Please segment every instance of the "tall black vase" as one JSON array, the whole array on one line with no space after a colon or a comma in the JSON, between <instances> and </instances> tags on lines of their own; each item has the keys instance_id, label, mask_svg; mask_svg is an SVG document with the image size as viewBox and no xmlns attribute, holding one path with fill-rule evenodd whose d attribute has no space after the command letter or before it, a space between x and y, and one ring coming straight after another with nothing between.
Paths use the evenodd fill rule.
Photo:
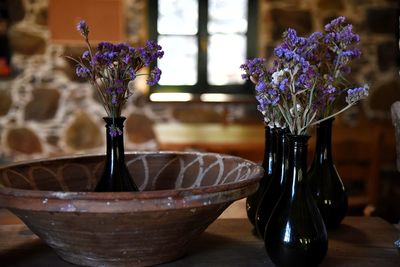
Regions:
<instances>
[{"instance_id":1,"label":"tall black vase","mask_svg":"<svg viewBox=\"0 0 400 267\"><path fill-rule=\"evenodd\" d=\"M316 143L314 159L308 173L311 191L326 225L327 229L338 227L346 214L348 206L348 198L345 188L333 162L331 146L332 138L332 125L334 120L333 118L322 122L317 125L316 134Z\"/></svg>"},{"instance_id":2,"label":"tall black vase","mask_svg":"<svg viewBox=\"0 0 400 267\"><path fill-rule=\"evenodd\" d=\"M307 145L309 137L302 135L287 135L288 149L288 168L285 174L284 190L280 199L275 207L271 217L267 224L264 236L265 247L268 254L274 264L278 266L308 266L306 267L318 266L322 261L327 253L328 243L327 233L323 220L313 199L308 185L307 174Z\"/></svg>"},{"instance_id":3,"label":"tall black vase","mask_svg":"<svg viewBox=\"0 0 400 267\"><path fill-rule=\"evenodd\" d=\"M249 196L246 200L246 208L247 216L250 222L255 226L255 221L257 208L266 189L271 179L273 172L275 164L276 158L276 129L271 127L267 126L265 128L265 139L264 156L262 165L264 169L264 175L260 181L259 187L255 193Z\"/></svg>"},{"instance_id":4,"label":"tall black vase","mask_svg":"<svg viewBox=\"0 0 400 267\"><path fill-rule=\"evenodd\" d=\"M114 118L114 122L116 127L122 131L121 135L112 136L110 133L110 128L113 124L113 119L109 117L105 117L104 119L106 123L106 156L104 169L102 175L95 188L94 192L122 192L139 191L130 174L126 165L125 160L124 148L123 133L123 125L126 118L124 117L120 117Z\"/></svg>"},{"instance_id":5,"label":"tall black vase","mask_svg":"<svg viewBox=\"0 0 400 267\"><path fill-rule=\"evenodd\" d=\"M276 129L276 158L275 169L273 172L270 182L261 199L257 208L255 225L258 236L263 238L265 230L266 225L269 219L272 214L273 210L279 199L283 191L284 185L285 174L285 170L287 166L287 154L286 129Z\"/></svg>"}]
</instances>

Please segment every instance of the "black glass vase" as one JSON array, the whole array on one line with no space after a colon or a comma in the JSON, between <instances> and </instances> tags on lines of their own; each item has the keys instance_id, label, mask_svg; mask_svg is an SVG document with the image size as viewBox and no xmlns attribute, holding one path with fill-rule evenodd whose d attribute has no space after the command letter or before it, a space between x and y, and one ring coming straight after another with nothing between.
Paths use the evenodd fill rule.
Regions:
<instances>
[{"instance_id":1,"label":"black glass vase","mask_svg":"<svg viewBox=\"0 0 400 267\"><path fill-rule=\"evenodd\" d=\"M304 135L293 135L287 134L288 150L288 167L285 175L284 190L267 224L264 236L264 241L266 250L270 258L275 265L288 267L293 266L305 266L309 267L318 266L322 261L327 253L328 241L326 229L323 220L313 199L308 185L307 174L307 145L309 137Z\"/></svg>"},{"instance_id":2,"label":"black glass vase","mask_svg":"<svg viewBox=\"0 0 400 267\"><path fill-rule=\"evenodd\" d=\"M270 182L261 199L257 208L255 226L257 233L259 237L263 238L265 230L266 225L272 213L274 208L278 201L283 191L283 188L285 176L285 171L287 164L287 154L286 129L276 129L276 158L275 169L273 172Z\"/></svg>"},{"instance_id":3,"label":"black glass vase","mask_svg":"<svg viewBox=\"0 0 400 267\"><path fill-rule=\"evenodd\" d=\"M104 169L102 175L95 188L94 192L124 192L139 191L130 174L126 165L125 161L123 131L123 125L126 118L124 117L120 117L114 118L114 122L116 127L121 130L121 134L115 135L115 136L110 134L110 128L113 124L113 119L109 117L105 117L104 119L106 123L106 156Z\"/></svg>"},{"instance_id":4,"label":"black glass vase","mask_svg":"<svg viewBox=\"0 0 400 267\"><path fill-rule=\"evenodd\" d=\"M331 143L332 141L332 126L334 119L332 118L318 124L316 130L316 144L314 157L310 168L308 174L310 181L310 185L311 191L326 225L327 229L338 227L346 214L348 206L348 199L346 191L342 181L335 167L332 157Z\"/></svg>"},{"instance_id":5,"label":"black glass vase","mask_svg":"<svg viewBox=\"0 0 400 267\"><path fill-rule=\"evenodd\" d=\"M267 126L265 128L265 139L264 156L263 160L262 165L264 169L264 175L260 181L259 187L255 193L246 198L246 208L247 216L250 222L255 226L255 221L257 208L266 189L271 179L276 159L276 132L274 128Z\"/></svg>"}]
</instances>

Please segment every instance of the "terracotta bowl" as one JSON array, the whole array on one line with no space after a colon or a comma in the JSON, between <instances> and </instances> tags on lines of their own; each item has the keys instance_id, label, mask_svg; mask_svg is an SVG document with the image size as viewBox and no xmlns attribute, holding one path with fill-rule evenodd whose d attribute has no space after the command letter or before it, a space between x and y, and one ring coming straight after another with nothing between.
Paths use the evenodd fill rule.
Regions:
<instances>
[{"instance_id":1,"label":"terracotta bowl","mask_svg":"<svg viewBox=\"0 0 400 267\"><path fill-rule=\"evenodd\" d=\"M105 193L91 192L102 170L104 155L79 156L51 159L10 165L0 168L0 207L8 208L16 215L63 259L74 264L90 266L148 266L170 261L183 256L191 242L205 230L233 201L248 196L256 190L263 171L261 167L249 161L236 157L211 153L179 152L143 152L126 154L126 159L128 167L141 192Z\"/></svg>"}]
</instances>

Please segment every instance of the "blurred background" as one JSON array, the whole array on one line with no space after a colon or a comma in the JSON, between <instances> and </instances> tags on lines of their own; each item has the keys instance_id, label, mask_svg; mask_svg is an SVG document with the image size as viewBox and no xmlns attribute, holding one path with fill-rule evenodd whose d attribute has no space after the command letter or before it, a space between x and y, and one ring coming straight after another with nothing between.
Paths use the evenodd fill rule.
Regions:
<instances>
[{"instance_id":1,"label":"blurred background","mask_svg":"<svg viewBox=\"0 0 400 267\"><path fill-rule=\"evenodd\" d=\"M370 97L335 120L333 142L334 155L337 166L351 196L351 214L378 215L393 223L400 219L400 175L396 168L396 139L390 112L391 104L400 99L399 7L398 0L203 0L0 0L0 164L18 161L82 153L104 153L105 132L102 118L105 114L95 92L88 83L75 77L75 65L64 56L79 56L85 47L76 29L76 23L84 18L90 26L90 37L94 43L99 41L128 42L135 46L141 46L149 39L156 39L165 49L165 56L158 64L163 73L159 86L147 88L144 79L137 79L135 92L128 102L123 113L127 118L125 129L126 150L198 150L232 154L260 162L263 156L264 138L262 119L256 109L252 85L241 80L239 66L249 57L271 57L275 46L280 42L282 32L288 27L294 28L303 36L322 29L324 25L337 16L346 16L361 36L362 58L353 64L349 81L355 85L370 84ZM310 158L314 147L312 139L310 145Z\"/></svg>"}]
</instances>

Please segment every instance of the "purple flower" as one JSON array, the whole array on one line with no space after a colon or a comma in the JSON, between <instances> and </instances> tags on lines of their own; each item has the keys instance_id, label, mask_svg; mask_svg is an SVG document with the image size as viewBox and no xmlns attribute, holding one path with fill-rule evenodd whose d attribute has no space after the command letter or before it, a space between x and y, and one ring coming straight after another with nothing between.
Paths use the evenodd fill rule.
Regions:
<instances>
[{"instance_id":1,"label":"purple flower","mask_svg":"<svg viewBox=\"0 0 400 267\"><path fill-rule=\"evenodd\" d=\"M116 93L112 93L111 96L111 101L112 105L116 106L117 104L118 106L118 101Z\"/></svg>"},{"instance_id":2,"label":"purple flower","mask_svg":"<svg viewBox=\"0 0 400 267\"><path fill-rule=\"evenodd\" d=\"M258 94L257 93L256 98L259 104L258 106L258 110L263 113L268 109L271 107L276 106L279 100L279 95L272 96L272 97L267 94Z\"/></svg>"},{"instance_id":3,"label":"purple flower","mask_svg":"<svg viewBox=\"0 0 400 267\"><path fill-rule=\"evenodd\" d=\"M345 22L346 18L342 16L339 17L333 20L324 27L325 31L331 31L333 30Z\"/></svg>"},{"instance_id":4,"label":"purple flower","mask_svg":"<svg viewBox=\"0 0 400 267\"><path fill-rule=\"evenodd\" d=\"M306 69L309 67L309 63L302 55L295 52L283 46L279 46L274 50L277 57L281 59L283 61L289 62L292 61L296 64L300 64L302 68Z\"/></svg>"},{"instance_id":5,"label":"purple flower","mask_svg":"<svg viewBox=\"0 0 400 267\"><path fill-rule=\"evenodd\" d=\"M123 94L125 91L124 87L116 87L115 90L116 93L119 94Z\"/></svg>"},{"instance_id":6,"label":"purple flower","mask_svg":"<svg viewBox=\"0 0 400 267\"><path fill-rule=\"evenodd\" d=\"M86 51L83 52L82 57L84 59L89 60L90 56L90 52L86 50Z\"/></svg>"},{"instance_id":7,"label":"purple flower","mask_svg":"<svg viewBox=\"0 0 400 267\"><path fill-rule=\"evenodd\" d=\"M102 52L107 51L113 51L114 47L115 46L111 43L107 42L100 42L97 47L97 50Z\"/></svg>"},{"instance_id":8,"label":"purple flower","mask_svg":"<svg viewBox=\"0 0 400 267\"><path fill-rule=\"evenodd\" d=\"M266 88L267 87L265 82L262 80L260 81L256 84L256 85L255 89L260 92L264 91Z\"/></svg>"},{"instance_id":9,"label":"purple flower","mask_svg":"<svg viewBox=\"0 0 400 267\"><path fill-rule=\"evenodd\" d=\"M286 48L281 47L283 46L279 46L274 49L275 55L280 58L281 58L285 55L285 51L291 51Z\"/></svg>"},{"instance_id":10,"label":"purple flower","mask_svg":"<svg viewBox=\"0 0 400 267\"><path fill-rule=\"evenodd\" d=\"M336 93L336 88L334 86L330 85L328 85L328 86L325 91L326 91L327 94L332 94Z\"/></svg>"},{"instance_id":11,"label":"purple flower","mask_svg":"<svg viewBox=\"0 0 400 267\"><path fill-rule=\"evenodd\" d=\"M85 38L87 38L89 33L89 29L87 24L86 21L82 20L77 24L77 31L80 32L81 35Z\"/></svg>"},{"instance_id":12,"label":"purple flower","mask_svg":"<svg viewBox=\"0 0 400 267\"><path fill-rule=\"evenodd\" d=\"M129 77L130 80L134 80L136 77L136 73L134 68L133 67L129 67L128 69Z\"/></svg>"},{"instance_id":13,"label":"purple flower","mask_svg":"<svg viewBox=\"0 0 400 267\"><path fill-rule=\"evenodd\" d=\"M139 48L139 53L141 58L144 63L145 66L149 66L152 62L159 58L162 58L164 54L163 50L162 52L162 47L153 41L147 41L146 44L146 46L142 48Z\"/></svg>"},{"instance_id":14,"label":"purple flower","mask_svg":"<svg viewBox=\"0 0 400 267\"><path fill-rule=\"evenodd\" d=\"M350 24L345 26L340 30L341 31L336 32L334 37L336 42L341 42L346 44L357 43L360 41L360 38L358 34L354 34L352 30L353 28L354 27Z\"/></svg>"},{"instance_id":15,"label":"purple flower","mask_svg":"<svg viewBox=\"0 0 400 267\"><path fill-rule=\"evenodd\" d=\"M256 94L256 100L258 101L259 105L257 107L259 111L263 113L266 109L268 105L267 101L266 96L262 94L258 94L257 96Z\"/></svg>"},{"instance_id":16,"label":"purple flower","mask_svg":"<svg viewBox=\"0 0 400 267\"><path fill-rule=\"evenodd\" d=\"M285 92L286 84L287 84L289 80L286 78L282 80L279 84L279 90L283 92L284 90Z\"/></svg>"},{"instance_id":17,"label":"purple flower","mask_svg":"<svg viewBox=\"0 0 400 267\"><path fill-rule=\"evenodd\" d=\"M90 73L91 74L89 69L84 66L83 66L80 64L78 64L76 68L76 75L81 78L86 78L90 77Z\"/></svg>"},{"instance_id":18,"label":"purple flower","mask_svg":"<svg viewBox=\"0 0 400 267\"><path fill-rule=\"evenodd\" d=\"M132 57L128 54L127 54L122 58L122 62L127 65L129 65L131 61Z\"/></svg>"},{"instance_id":19,"label":"purple flower","mask_svg":"<svg viewBox=\"0 0 400 267\"><path fill-rule=\"evenodd\" d=\"M336 87L331 84L328 83L327 85L323 86L318 86L316 90L315 100L314 107L317 111L321 111L322 112L327 106L329 104L335 101L339 94L340 93Z\"/></svg>"},{"instance_id":20,"label":"purple flower","mask_svg":"<svg viewBox=\"0 0 400 267\"><path fill-rule=\"evenodd\" d=\"M111 125L109 128L109 133L111 137L115 137L120 136L124 133L120 130L122 129L120 129L114 125Z\"/></svg>"},{"instance_id":21,"label":"purple flower","mask_svg":"<svg viewBox=\"0 0 400 267\"><path fill-rule=\"evenodd\" d=\"M295 86L297 87L304 88L312 88L313 84L320 78L320 74L315 69L315 67L308 67L302 69L300 74L299 74L298 78L295 82Z\"/></svg>"},{"instance_id":22,"label":"purple flower","mask_svg":"<svg viewBox=\"0 0 400 267\"><path fill-rule=\"evenodd\" d=\"M108 94L112 94L114 91L113 87L107 87L105 90L106 93Z\"/></svg>"},{"instance_id":23,"label":"purple flower","mask_svg":"<svg viewBox=\"0 0 400 267\"><path fill-rule=\"evenodd\" d=\"M369 93L369 87L365 85L364 87L359 87L347 90L346 102L349 104L352 104L358 101L367 97Z\"/></svg>"},{"instance_id":24,"label":"purple flower","mask_svg":"<svg viewBox=\"0 0 400 267\"><path fill-rule=\"evenodd\" d=\"M116 52L104 52L104 54L103 54L106 59L107 57L107 61L112 62L116 61L118 56L118 53Z\"/></svg>"},{"instance_id":25,"label":"purple flower","mask_svg":"<svg viewBox=\"0 0 400 267\"><path fill-rule=\"evenodd\" d=\"M150 72L149 77L147 80L147 84L151 86L153 86L157 84L160 79L161 74L161 70L157 67L156 67Z\"/></svg>"},{"instance_id":26,"label":"purple flower","mask_svg":"<svg viewBox=\"0 0 400 267\"><path fill-rule=\"evenodd\" d=\"M114 48L115 51L122 52L129 51L130 46L126 43L119 43L115 45Z\"/></svg>"},{"instance_id":27,"label":"purple flower","mask_svg":"<svg viewBox=\"0 0 400 267\"><path fill-rule=\"evenodd\" d=\"M280 99L280 93L277 91L278 90L269 84L268 86L265 82L260 82L256 85L258 86L256 94L256 99L258 100L260 107L264 110L268 107L276 106L278 103Z\"/></svg>"},{"instance_id":28,"label":"purple flower","mask_svg":"<svg viewBox=\"0 0 400 267\"><path fill-rule=\"evenodd\" d=\"M242 79L248 80L252 77L256 84L257 80L261 78L265 73L265 68L264 63L265 65L265 59L261 58L253 58L255 59L250 59L246 60L245 64L243 64L239 67L245 71L245 74L242 75Z\"/></svg>"},{"instance_id":29,"label":"purple flower","mask_svg":"<svg viewBox=\"0 0 400 267\"><path fill-rule=\"evenodd\" d=\"M122 80L116 79L115 81L114 79L114 84L111 86L106 88L105 91L108 94L112 96L112 104L115 105L119 103L115 102L118 100L115 97L119 95L123 95L125 92L125 86Z\"/></svg>"},{"instance_id":30,"label":"purple flower","mask_svg":"<svg viewBox=\"0 0 400 267\"><path fill-rule=\"evenodd\" d=\"M354 33L352 25L345 22L345 17L340 17L327 24L322 32L315 32L306 38L297 35L296 30L288 28L283 35L283 42L274 49L275 57L271 62L273 67L267 69L264 59L259 58L247 60L240 68L244 70L243 79L249 79L255 83L255 92L258 103L257 107L264 117L264 122L276 125L287 125L291 133L298 134L304 134L309 126L334 113L334 101L343 93L347 93L346 102L351 105L368 95L368 89L364 87L359 87L347 90L345 74L350 73L349 62L361 56L361 52L357 46L360 40L359 35Z\"/></svg>"},{"instance_id":31,"label":"purple flower","mask_svg":"<svg viewBox=\"0 0 400 267\"><path fill-rule=\"evenodd\" d=\"M129 96L132 95L131 89L128 85L132 80L136 79L138 73L144 67L156 63L156 60L162 58L164 53L159 45L153 41L148 41L144 47L136 49L125 43L121 43L113 44L109 42L100 42L93 50L88 38L89 28L85 21L81 20L77 26L77 30L81 33L85 40L88 50L84 51L80 59L72 59L78 64L76 68L76 73L78 77L86 78L97 90L104 100L103 104L108 115L113 118L121 115L121 111ZM161 72L159 68L155 67L148 75L147 84L152 85L157 84L160 78ZM117 136L123 133L113 124L109 131L111 136Z\"/></svg>"},{"instance_id":32,"label":"purple flower","mask_svg":"<svg viewBox=\"0 0 400 267\"><path fill-rule=\"evenodd\" d=\"M308 43L314 43L318 42L323 38L323 34L320 32L313 32L308 38Z\"/></svg>"},{"instance_id":33,"label":"purple flower","mask_svg":"<svg viewBox=\"0 0 400 267\"><path fill-rule=\"evenodd\" d=\"M268 104L272 106L276 106L278 103L280 99L280 94L276 93L276 91L274 90L270 90L268 91L269 95L268 93L266 100L267 98L267 104Z\"/></svg>"},{"instance_id":34,"label":"purple flower","mask_svg":"<svg viewBox=\"0 0 400 267\"><path fill-rule=\"evenodd\" d=\"M361 51L358 49L355 48L353 49L346 50L341 53L341 56L344 57L351 59L358 58L361 56Z\"/></svg>"},{"instance_id":35,"label":"purple flower","mask_svg":"<svg viewBox=\"0 0 400 267\"><path fill-rule=\"evenodd\" d=\"M332 32L325 34L324 38L324 42L327 44L332 43L335 39L336 34ZM337 49L335 48L332 50L334 51Z\"/></svg>"},{"instance_id":36,"label":"purple flower","mask_svg":"<svg viewBox=\"0 0 400 267\"><path fill-rule=\"evenodd\" d=\"M108 67L112 62L109 58L99 51L97 52L96 52L92 59L91 65L92 65L94 69L96 65L103 68Z\"/></svg>"},{"instance_id":37,"label":"purple flower","mask_svg":"<svg viewBox=\"0 0 400 267\"><path fill-rule=\"evenodd\" d=\"M283 34L284 40L285 45L286 45L289 47L296 46L301 47L305 45L306 45L307 41L308 40L302 37L298 37L297 33L294 29L290 28L288 28L286 32Z\"/></svg>"},{"instance_id":38,"label":"purple flower","mask_svg":"<svg viewBox=\"0 0 400 267\"><path fill-rule=\"evenodd\" d=\"M353 32L353 26L350 24L344 24L345 18L341 17L334 20L330 23L325 26L325 30L324 43L326 44L326 48L333 52L333 53L337 54L337 58L335 59L334 64L347 64L348 60L360 57L361 53L359 49L353 47L361 41L359 35ZM327 54L330 52L328 50Z\"/></svg>"}]
</instances>

